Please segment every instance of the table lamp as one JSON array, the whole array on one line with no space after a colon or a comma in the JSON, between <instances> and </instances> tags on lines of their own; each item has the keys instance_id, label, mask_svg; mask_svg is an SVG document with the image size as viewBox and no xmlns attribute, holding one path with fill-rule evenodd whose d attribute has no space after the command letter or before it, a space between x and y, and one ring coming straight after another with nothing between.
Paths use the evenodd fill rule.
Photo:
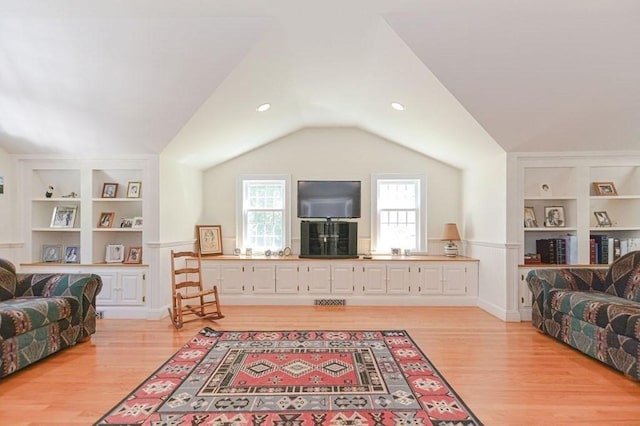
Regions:
<instances>
[{"instance_id":1,"label":"table lamp","mask_svg":"<svg viewBox=\"0 0 640 426\"><path fill-rule=\"evenodd\" d=\"M447 241L444 248L444 252L445 256L454 257L458 255L458 246L452 241L460 241L460 236L457 227L456 223L446 223L444 226L444 231L440 241Z\"/></svg>"}]
</instances>

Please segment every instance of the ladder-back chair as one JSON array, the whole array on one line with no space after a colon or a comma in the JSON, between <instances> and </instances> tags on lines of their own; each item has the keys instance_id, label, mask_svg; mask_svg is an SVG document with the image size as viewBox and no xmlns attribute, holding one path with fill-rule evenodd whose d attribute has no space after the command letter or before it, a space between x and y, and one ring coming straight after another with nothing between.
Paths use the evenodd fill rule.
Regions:
<instances>
[{"instance_id":1,"label":"ladder-back chair","mask_svg":"<svg viewBox=\"0 0 640 426\"><path fill-rule=\"evenodd\" d=\"M224 317L221 312L217 288L214 284L212 288L205 289L203 284L200 254L192 252L175 252L171 250L172 294L172 306L169 310L170 317L175 327L179 329L186 322L202 319L216 320ZM183 319L188 316L195 316L187 320Z\"/></svg>"}]
</instances>

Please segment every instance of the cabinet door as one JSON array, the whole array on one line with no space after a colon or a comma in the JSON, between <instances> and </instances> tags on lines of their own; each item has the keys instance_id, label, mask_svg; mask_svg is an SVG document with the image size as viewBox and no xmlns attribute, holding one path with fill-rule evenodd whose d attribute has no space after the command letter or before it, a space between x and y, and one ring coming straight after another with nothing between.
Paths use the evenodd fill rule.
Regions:
<instances>
[{"instance_id":1,"label":"cabinet door","mask_svg":"<svg viewBox=\"0 0 640 426\"><path fill-rule=\"evenodd\" d=\"M316 265L311 265L307 266L307 289L310 294L327 293L331 293L331 268L330 264L318 264Z\"/></svg>"},{"instance_id":2,"label":"cabinet door","mask_svg":"<svg viewBox=\"0 0 640 426\"><path fill-rule=\"evenodd\" d=\"M388 294L409 294L410 290L410 269L409 265L403 264L392 264L387 265L386 271L387 277L387 283L386 281L387 288L386 290Z\"/></svg>"},{"instance_id":3,"label":"cabinet door","mask_svg":"<svg viewBox=\"0 0 640 426\"><path fill-rule=\"evenodd\" d=\"M119 305L140 305L144 304L144 273L140 272L120 272L118 273L120 292L119 290L120 296Z\"/></svg>"},{"instance_id":4,"label":"cabinet door","mask_svg":"<svg viewBox=\"0 0 640 426\"><path fill-rule=\"evenodd\" d=\"M202 263L202 275L203 287L208 290L214 286L218 286L219 291L220 289L220 285L221 265L217 264L213 264L204 260Z\"/></svg>"},{"instance_id":5,"label":"cabinet door","mask_svg":"<svg viewBox=\"0 0 640 426\"><path fill-rule=\"evenodd\" d=\"M451 263L443 264L444 284L443 293L447 295L463 295L467 293L466 276L466 264L459 262L455 262Z\"/></svg>"},{"instance_id":6,"label":"cabinet door","mask_svg":"<svg viewBox=\"0 0 640 426\"><path fill-rule=\"evenodd\" d=\"M387 268L385 264L371 264L363 266L363 292L366 294L385 294L387 291Z\"/></svg>"},{"instance_id":7,"label":"cabinet door","mask_svg":"<svg viewBox=\"0 0 640 426\"><path fill-rule=\"evenodd\" d=\"M245 280L244 267L242 264L225 264L221 265L220 274L220 285L219 292L223 294L240 294L244 293L245 287Z\"/></svg>"},{"instance_id":8,"label":"cabinet door","mask_svg":"<svg viewBox=\"0 0 640 426\"><path fill-rule=\"evenodd\" d=\"M278 264L276 267L276 293L281 294L294 294L298 292L298 265L293 263L288 263L286 264Z\"/></svg>"},{"instance_id":9,"label":"cabinet door","mask_svg":"<svg viewBox=\"0 0 640 426\"><path fill-rule=\"evenodd\" d=\"M255 293L275 293L275 264L266 264L253 265L251 268L251 279L252 291Z\"/></svg>"},{"instance_id":10,"label":"cabinet door","mask_svg":"<svg viewBox=\"0 0 640 426\"><path fill-rule=\"evenodd\" d=\"M442 265L439 263L426 263L419 266L419 281L418 286L420 294L442 295L443 289Z\"/></svg>"},{"instance_id":11,"label":"cabinet door","mask_svg":"<svg viewBox=\"0 0 640 426\"><path fill-rule=\"evenodd\" d=\"M354 291L354 266L351 264L344 265L340 264L336 264L331 266L331 273L332 277L331 284L331 292L337 294L352 294Z\"/></svg>"},{"instance_id":12,"label":"cabinet door","mask_svg":"<svg viewBox=\"0 0 640 426\"><path fill-rule=\"evenodd\" d=\"M528 274L531 269L529 268L519 268L519 274L518 291L519 299L518 304L520 308L532 308L532 294L528 287L526 279Z\"/></svg>"},{"instance_id":13,"label":"cabinet door","mask_svg":"<svg viewBox=\"0 0 640 426\"><path fill-rule=\"evenodd\" d=\"M100 272L99 274L102 280L102 288L100 292L96 297L96 305L99 306L116 305L118 301L118 292L116 286L116 273L108 273Z\"/></svg>"}]
</instances>

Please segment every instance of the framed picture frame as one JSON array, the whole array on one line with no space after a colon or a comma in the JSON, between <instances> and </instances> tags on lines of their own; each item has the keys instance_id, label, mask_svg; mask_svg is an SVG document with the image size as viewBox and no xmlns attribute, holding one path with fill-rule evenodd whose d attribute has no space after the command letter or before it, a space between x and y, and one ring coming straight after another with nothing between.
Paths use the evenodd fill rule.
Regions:
<instances>
[{"instance_id":1,"label":"framed picture frame","mask_svg":"<svg viewBox=\"0 0 640 426\"><path fill-rule=\"evenodd\" d=\"M60 263L61 261L62 245L42 245L42 262L51 263Z\"/></svg>"},{"instance_id":2,"label":"framed picture frame","mask_svg":"<svg viewBox=\"0 0 640 426\"><path fill-rule=\"evenodd\" d=\"M123 218L121 219L120 228L132 228L133 226L133 224L134 218Z\"/></svg>"},{"instance_id":3,"label":"framed picture frame","mask_svg":"<svg viewBox=\"0 0 640 426\"><path fill-rule=\"evenodd\" d=\"M198 225L196 226L199 250L201 255L221 255L223 252L221 230L221 225Z\"/></svg>"},{"instance_id":4,"label":"framed picture frame","mask_svg":"<svg viewBox=\"0 0 640 426\"><path fill-rule=\"evenodd\" d=\"M127 264L140 264L142 260L142 247L138 246L128 247L124 263Z\"/></svg>"},{"instance_id":5,"label":"framed picture frame","mask_svg":"<svg viewBox=\"0 0 640 426\"><path fill-rule=\"evenodd\" d=\"M113 222L115 214L115 212L102 212L100 215L99 220L97 226L99 228L110 228L113 226Z\"/></svg>"},{"instance_id":6,"label":"framed picture frame","mask_svg":"<svg viewBox=\"0 0 640 426\"><path fill-rule=\"evenodd\" d=\"M67 206L55 206L53 212L50 225L51 228L73 228L74 226L78 207L74 205L69 205Z\"/></svg>"},{"instance_id":7,"label":"framed picture frame","mask_svg":"<svg viewBox=\"0 0 640 426\"><path fill-rule=\"evenodd\" d=\"M536 221L535 211L534 207L526 206L524 208L524 227L527 228L537 228L538 226L537 219Z\"/></svg>"},{"instance_id":8,"label":"framed picture frame","mask_svg":"<svg viewBox=\"0 0 640 426\"><path fill-rule=\"evenodd\" d=\"M101 198L116 198L117 195L118 183L104 183L103 186Z\"/></svg>"},{"instance_id":9,"label":"framed picture frame","mask_svg":"<svg viewBox=\"0 0 640 426\"><path fill-rule=\"evenodd\" d=\"M594 189L596 195L601 196L605 196L618 195L615 186L613 182L593 182Z\"/></svg>"},{"instance_id":10,"label":"framed picture frame","mask_svg":"<svg viewBox=\"0 0 640 426\"><path fill-rule=\"evenodd\" d=\"M545 206L544 209L545 218L544 221L544 226L549 228L564 227L565 225L565 215L563 206Z\"/></svg>"},{"instance_id":11,"label":"framed picture frame","mask_svg":"<svg viewBox=\"0 0 640 426\"><path fill-rule=\"evenodd\" d=\"M143 217L134 217L132 220L132 228L139 229L143 228Z\"/></svg>"},{"instance_id":12,"label":"framed picture frame","mask_svg":"<svg viewBox=\"0 0 640 426\"><path fill-rule=\"evenodd\" d=\"M597 223L598 226L603 227L611 226L612 224L607 212L605 211L594 211L594 215L596 219Z\"/></svg>"},{"instance_id":13,"label":"framed picture frame","mask_svg":"<svg viewBox=\"0 0 640 426\"><path fill-rule=\"evenodd\" d=\"M141 196L141 182L137 181L133 182L128 182L127 193L127 198L140 198Z\"/></svg>"},{"instance_id":14,"label":"framed picture frame","mask_svg":"<svg viewBox=\"0 0 640 426\"><path fill-rule=\"evenodd\" d=\"M65 246L64 257L64 263L80 263L80 246L76 245Z\"/></svg>"},{"instance_id":15,"label":"framed picture frame","mask_svg":"<svg viewBox=\"0 0 640 426\"><path fill-rule=\"evenodd\" d=\"M125 247L121 244L110 244L106 246L105 261L107 263L122 263L124 260Z\"/></svg>"},{"instance_id":16,"label":"framed picture frame","mask_svg":"<svg viewBox=\"0 0 640 426\"><path fill-rule=\"evenodd\" d=\"M553 192L550 184L546 183L540 183L539 186L538 191L539 189L539 195L542 197L549 197L553 195Z\"/></svg>"}]
</instances>

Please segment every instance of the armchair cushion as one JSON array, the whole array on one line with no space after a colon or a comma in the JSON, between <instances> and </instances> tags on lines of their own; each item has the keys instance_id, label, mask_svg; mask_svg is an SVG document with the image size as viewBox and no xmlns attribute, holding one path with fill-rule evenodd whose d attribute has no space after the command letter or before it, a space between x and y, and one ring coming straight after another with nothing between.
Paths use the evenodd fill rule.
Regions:
<instances>
[{"instance_id":1,"label":"armchair cushion","mask_svg":"<svg viewBox=\"0 0 640 426\"><path fill-rule=\"evenodd\" d=\"M34 297L20 297L3 302L0 306L0 338L5 340L18 335L47 325L61 320L70 317L74 311L78 311L79 305L76 299L67 297L52 297L48 298Z\"/></svg>"},{"instance_id":2,"label":"armchair cushion","mask_svg":"<svg viewBox=\"0 0 640 426\"><path fill-rule=\"evenodd\" d=\"M612 264L606 276L606 281L607 287L605 291L610 294L626 299L640 302L640 251L635 251L625 255Z\"/></svg>"}]
</instances>

